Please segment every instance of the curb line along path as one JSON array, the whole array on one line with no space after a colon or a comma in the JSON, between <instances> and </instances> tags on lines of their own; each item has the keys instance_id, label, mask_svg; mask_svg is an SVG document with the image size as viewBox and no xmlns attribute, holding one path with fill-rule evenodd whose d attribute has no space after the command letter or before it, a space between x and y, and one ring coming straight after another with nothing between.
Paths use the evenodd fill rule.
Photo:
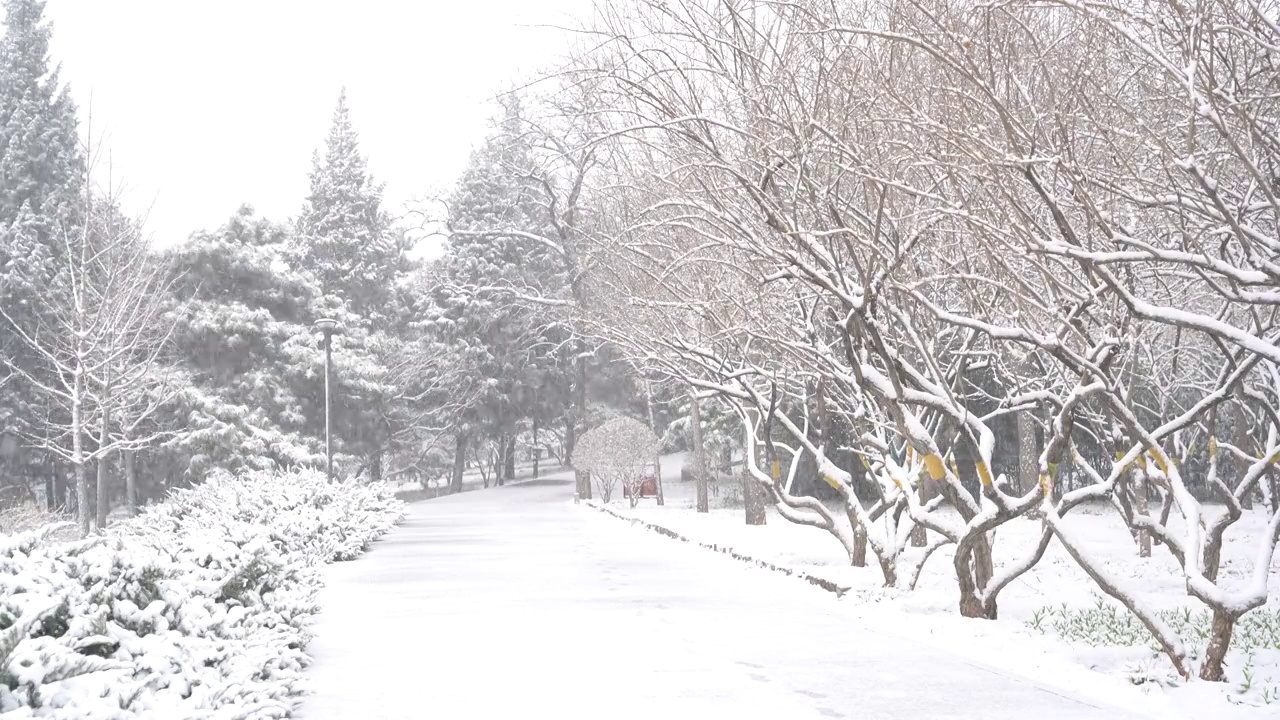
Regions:
<instances>
[{"instance_id":1,"label":"curb line along path","mask_svg":"<svg viewBox=\"0 0 1280 720\"><path fill-rule=\"evenodd\" d=\"M423 718L581 718L803 720L808 718L1007 720L1136 720L1138 716L1068 698L1032 683L875 631L850 618L831 596L805 584L670 540L572 503L572 483L562 477L412 504L405 522L358 560L329 566L310 652L315 660L307 675L315 694L305 697L297 717L307 720L405 720Z\"/></svg>"}]
</instances>

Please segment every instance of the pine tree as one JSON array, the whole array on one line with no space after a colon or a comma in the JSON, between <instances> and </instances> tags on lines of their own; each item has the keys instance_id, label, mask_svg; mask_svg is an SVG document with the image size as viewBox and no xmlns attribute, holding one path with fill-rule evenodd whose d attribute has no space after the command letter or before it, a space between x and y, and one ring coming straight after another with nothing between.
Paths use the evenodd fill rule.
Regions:
<instances>
[{"instance_id":1,"label":"pine tree","mask_svg":"<svg viewBox=\"0 0 1280 720\"><path fill-rule=\"evenodd\" d=\"M393 395L379 378L401 361L394 354L402 339L396 335L407 320L407 304L402 300L399 280L409 272L406 238L392 227L389 216L381 209L383 186L371 178L350 117L344 91L340 94L323 152L315 155L310 176L310 192L299 218L289 254L299 269L314 275L327 302L337 301L341 306L330 305L329 316L345 316L343 344L370 354L357 375L343 378L339 382L362 380L359 392L342 396L341 418L335 418L335 433L342 436L344 451L363 457L361 470L380 477L385 453L394 448L394 439L403 429Z\"/></svg>"},{"instance_id":2,"label":"pine tree","mask_svg":"<svg viewBox=\"0 0 1280 720\"><path fill-rule=\"evenodd\" d=\"M166 260L174 269L178 281L173 285L172 310L177 323L172 338L185 381L174 412L185 431L170 443L171 476L189 481L201 480L212 468L239 469L317 462L319 444L308 431L304 400L315 393L289 380L315 363L299 358L316 345L309 327L319 292L310 276L284 267L280 259L289 236L288 229L261 219L245 206L218 231L197 233L184 244L166 253Z\"/></svg>"},{"instance_id":3,"label":"pine tree","mask_svg":"<svg viewBox=\"0 0 1280 720\"><path fill-rule=\"evenodd\" d=\"M433 330L441 345L437 355L452 365L447 371L455 380L450 413L459 451L487 437L496 442L508 468L512 468L512 441L526 419L544 428L563 419L569 402L571 329L565 305L569 282L562 261L552 249L535 238L551 236L546 192L527 171L533 165L533 151L520 129L519 104L512 102L494 134L474 154L450 202L449 225L451 232L446 254L431 272L437 280L425 316L434 320Z\"/></svg>"},{"instance_id":4,"label":"pine tree","mask_svg":"<svg viewBox=\"0 0 1280 720\"><path fill-rule=\"evenodd\" d=\"M75 210L84 191L85 161L77 133L76 110L66 87L59 88L57 69L49 70L48 51L51 29L42 19L45 2L38 0L5 0L5 33L0 42L0 231L5 234L0 249L10 259L23 258L34 248L16 245L14 226L21 218L24 227L35 230L35 236L26 239L56 250L56 233L74 225ZM0 269L8 266L1 260Z\"/></svg>"},{"instance_id":5,"label":"pine tree","mask_svg":"<svg viewBox=\"0 0 1280 720\"><path fill-rule=\"evenodd\" d=\"M175 480L199 481L214 467L233 470L319 463L323 459L324 407L323 350L313 323L320 317L337 318L345 330L334 338L333 368L334 436L340 471L364 469L371 476L377 469L367 467L386 442L390 399L396 394L383 361L382 336L365 328L336 298L322 294L314 273L288 266L284 259L296 244L290 228L263 220L246 206L217 231L196 233L189 241L165 254L176 275L171 298L174 354L183 374L183 386L168 422L183 431L169 443L167 456L160 458Z\"/></svg>"},{"instance_id":6,"label":"pine tree","mask_svg":"<svg viewBox=\"0 0 1280 720\"><path fill-rule=\"evenodd\" d=\"M389 218L381 208L383 186L370 177L349 114L344 90L339 97L323 155L316 153L310 175L310 192L298 221L298 233L292 255L297 263L317 275L324 293L338 296L356 313L366 318L385 315L398 274L403 270L405 245L392 229Z\"/></svg>"},{"instance_id":7,"label":"pine tree","mask_svg":"<svg viewBox=\"0 0 1280 720\"><path fill-rule=\"evenodd\" d=\"M59 87L57 69L50 70L49 54L50 26L43 20L44 2L39 0L3 0L4 33L0 40L0 306L25 327L36 327L49 304L40 295L48 291L65 255L65 232L77 226L84 186L85 158L78 140L76 110L66 87ZM49 412L32 386L18 375L38 372L38 357L10 331L0 333L0 444L29 429L26 421ZM46 476L46 499L62 493L55 486L62 476L37 453L24 452L8 456L9 465L0 475L11 477L31 476L38 470Z\"/></svg>"}]
</instances>

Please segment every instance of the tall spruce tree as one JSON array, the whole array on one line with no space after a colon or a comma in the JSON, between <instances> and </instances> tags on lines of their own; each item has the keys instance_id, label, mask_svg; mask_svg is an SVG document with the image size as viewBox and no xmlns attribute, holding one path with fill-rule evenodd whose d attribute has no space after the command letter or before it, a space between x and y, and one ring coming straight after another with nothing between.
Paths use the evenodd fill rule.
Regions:
<instances>
[{"instance_id":1,"label":"tall spruce tree","mask_svg":"<svg viewBox=\"0 0 1280 720\"><path fill-rule=\"evenodd\" d=\"M433 270L436 280L431 305L422 315L434 320L433 330L457 380L451 385L461 389L451 410L458 452L486 437L496 443L508 472L512 471L514 440L526 421L543 429L562 421L569 402L572 327L567 312L568 278L561 258L536 237L550 236L549 197L531 172L535 153L522 129L519 102L514 98L509 101L494 133L474 153L450 201L449 226L451 231L446 253Z\"/></svg>"},{"instance_id":2,"label":"tall spruce tree","mask_svg":"<svg viewBox=\"0 0 1280 720\"><path fill-rule=\"evenodd\" d=\"M344 316L343 342L363 346L371 352L368 379L399 364L395 349L400 341L397 335L409 317L409 303L401 297L400 280L409 270L407 238L393 227L390 217L381 207L383 186L371 177L350 117L344 90L340 93L323 151L315 154L310 175L310 191L297 222L297 232L290 242L290 256L300 269L315 277L325 298L341 304L328 314ZM389 387L374 381L358 394L341 396L334 429L344 451L363 457L361 470L376 478L381 476L385 453L393 449L393 440L403 429L398 396ZM356 378L338 377L339 384Z\"/></svg>"},{"instance_id":3,"label":"tall spruce tree","mask_svg":"<svg viewBox=\"0 0 1280 720\"><path fill-rule=\"evenodd\" d=\"M292 254L298 263L316 275L324 292L340 297L352 311L365 318L374 319L386 315L398 274L403 271L405 244L392 228L390 220L381 207L383 187L368 174L366 158L360 152L357 134L352 126L344 89L339 97L323 154L316 152L310 176L310 191L298 220L298 230Z\"/></svg>"},{"instance_id":4,"label":"tall spruce tree","mask_svg":"<svg viewBox=\"0 0 1280 720\"><path fill-rule=\"evenodd\" d=\"M3 0L5 33L0 41L0 226L7 230L25 213L36 230L36 240L47 245L56 231L73 223L75 207L80 203L84 184L85 160L78 136L75 106L66 87L59 87L58 68L50 69L49 55L50 25L43 20L44 1L40 0Z\"/></svg>"},{"instance_id":5,"label":"tall spruce tree","mask_svg":"<svg viewBox=\"0 0 1280 720\"><path fill-rule=\"evenodd\" d=\"M83 193L86 162L77 134L76 108L66 87L60 87L57 68L51 70L49 58L50 25L43 20L43 0L3 0L4 35L0 38L0 302L10 315L30 328L42 322L41 293L46 293L59 269L65 246L63 233L76 226ZM0 476L29 477L38 472L45 475L47 499L52 499L59 470L44 454L20 451L13 439L30 431L26 419L48 414L30 383L21 379L16 371L37 372L38 358L11 332L0 333L0 465Z\"/></svg>"}]
</instances>

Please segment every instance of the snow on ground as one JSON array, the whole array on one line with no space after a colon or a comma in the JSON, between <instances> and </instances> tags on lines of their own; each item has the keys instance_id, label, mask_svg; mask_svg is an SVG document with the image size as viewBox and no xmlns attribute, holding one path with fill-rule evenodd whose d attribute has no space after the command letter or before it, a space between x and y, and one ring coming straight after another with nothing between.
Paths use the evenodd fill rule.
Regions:
<instances>
[{"instance_id":1,"label":"snow on ground","mask_svg":"<svg viewBox=\"0 0 1280 720\"><path fill-rule=\"evenodd\" d=\"M388 483L398 495L408 502L438 497L437 491L446 491L450 482L447 474L427 479L425 484L416 480L393 480ZM486 480L479 468L473 467L465 471L463 477L463 491L471 491L486 488ZM530 479L534 479L534 465L531 460L516 464L514 482ZM562 468L556 459L542 459L538 465L540 477L561 472ZM488 481L489 486L497 486L491 476Z\"/></svg>"},{"instance_id":2,"label":"snow on ground","mask_svg":"<svg viewBox=\"0 0 1280 720\"><path fill-rule=\"evenodd\" d=\"M789 523L771 510L765 526L746 526L742 507L729 507L741 493L726 478L708 514L695 513L693 484L679 482L680 457L664 461L665 508L648 499L632 510L621 498L609 504L612 510L671 530L695 542L718 545L757 559L791 567L850 589L842 600L851 615L899 634L1063 689L1131 708L1148 708L1162 718L1280 718L1280 558L1273 559L1270 577L1271 600L1248 621L1253 642L1264 646L1228 655L1230 683L1189 682L1165 688L1151 682L1135 688L1132 679L1173 679L1167 660L1151 651L1142 628L1103 594L1055 542L1039 565L1001 592L998 622L960 618L950 547L931 558L914 593L885 590L873 555L868 552L868 568L849 568L842 546L826 532ZM1191 623L1181 622L1191 647L1205 647L1188 628L1209 626L1199 603L1186 595L1177 564L1165 549L1155 546L1152 558L1139 559L1133 539L1109 507L1085 507L1068 516L1094 557L1105 558L1106 567L1155 608L1191 613ZM1252 570L1256 549L1245 539L1258 536L1266 516L1255 510L1227 535L1221 576L1241 585ZM1041 529L1038 521L1022 519L998 529L995 549L997 564L1032 548ZM1076 641L1065 641L1054 630L1055 623ZM1114 647L1132 634L1137 646Z\"/></svg>"},{"instance_id":3,"label":"snow on ground","mask_svg":"<svg viewBox=\"0 0 1280 720\"><path fill-rule=\"evenodd\" d=\"M669 718L921 720L1074 720L1155 718L1163 716L1126 711L872 626L828 593L774 573L678 543L572 503L572 483L565 477L452 496L412 505L406 521L359 561L328 566L308 678L315 692L300 707L302 720L535 717L636 719Z\"/></svg>"}]
</instances>

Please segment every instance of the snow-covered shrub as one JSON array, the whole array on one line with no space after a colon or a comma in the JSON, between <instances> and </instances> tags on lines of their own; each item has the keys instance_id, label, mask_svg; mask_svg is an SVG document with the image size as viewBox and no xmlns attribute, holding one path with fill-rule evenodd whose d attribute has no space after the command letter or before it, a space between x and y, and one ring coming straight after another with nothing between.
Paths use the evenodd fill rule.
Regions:
<instances>
[{"instance_id":1,"label":"snow-covered shrub","mask_svg":"<svg viewBox=\"0 0 1280 720\"><path fill-rule=\"evenodd\" d=\"M602 497L611 496L613 488L620 483L625 489L633 507L638 501L644 476L653 471L653 464L660 448L660 441L646 425L629 417L617 417L587 432L577 442L572 459L573 468L588 473L594 478Z\"/></svg>"},{"instance_id":2,"label":"snow-covered shrub","mask_svg":"<svg viewBox=\"0 0 1280 720\"><path fill-rule=\"evenodd\" d=\"M71 518L66 516L48 512L31 502L23 502L0 509L0 535L11 535L40 529ZM78 537L78 533L73 526L62 526L56 533L63 539L70 539Z\"/></svg>"},{"instance_id":3,"label":"snow-covered shrub","mask_svg":"<svg viewBox=\"0 0 1280 720\"><path fill-rule=\"evenodd\" d=\"M35 532L0 538L0 712L19 717L95 719L147 717L276 718L287 716L297 702L311 619L321 583L319 570L326 562L354 558L403 516L403 506L387 487L325 482L324 475L314 472L264 472L216 476L194 489L175 492L168 500L111 529L106 536L59 544Z\"/></svg>"}]
</instances>

